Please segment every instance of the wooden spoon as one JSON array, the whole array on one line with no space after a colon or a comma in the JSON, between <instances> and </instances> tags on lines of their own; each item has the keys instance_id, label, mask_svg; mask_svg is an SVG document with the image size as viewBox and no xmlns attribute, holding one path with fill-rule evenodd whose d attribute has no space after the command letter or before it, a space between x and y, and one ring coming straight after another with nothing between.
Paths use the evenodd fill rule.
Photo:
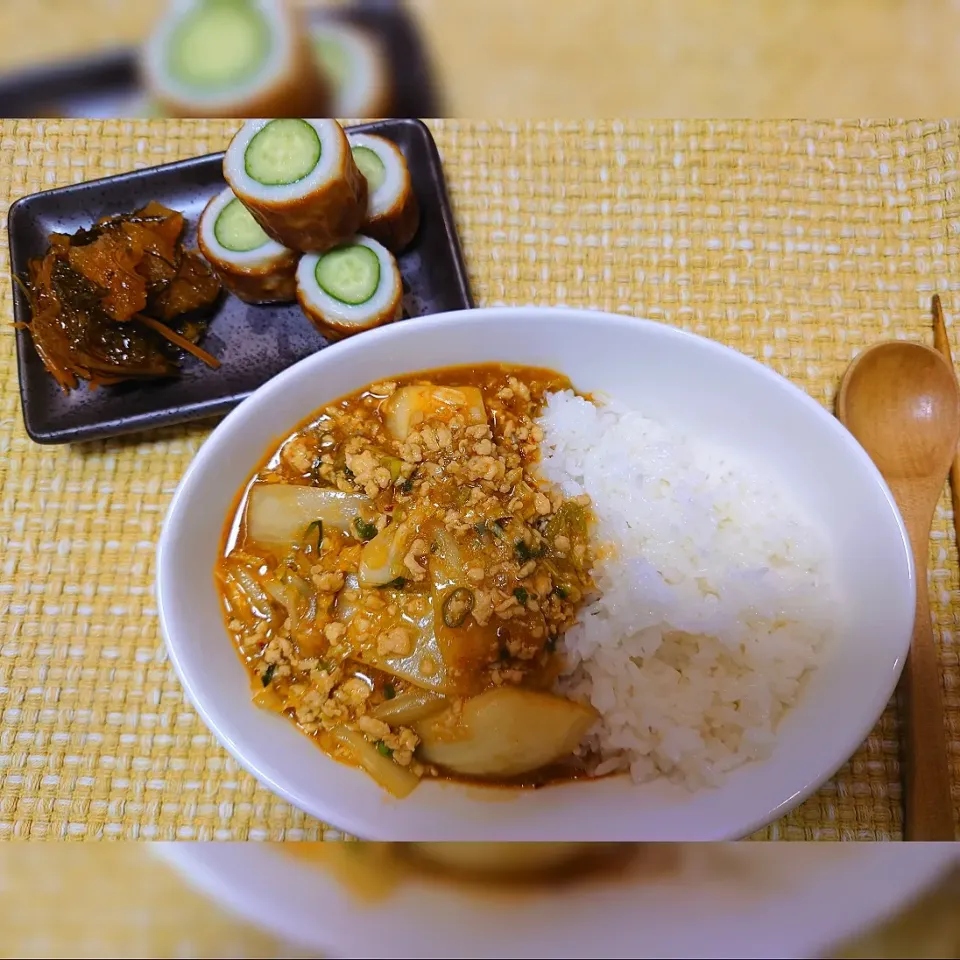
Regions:
<instances>
[{"instance_id":1,"label":"wooden spoon","mask_svg":"<svg viewBox=\"0 0 960 960\"><path fill-rule=\"evenodd\" d=\"M954 374L937 350L918 344L892 341L865 350L850 366L842 383L837 406L840 419L870 455L887 482L897 502L909 535L915 564L917 593L913 639L899 688L906 733L903 763L905 771L905 836L907 840L944 841L955 839L940 676L930 616L927 577L930 532L935 511L960 439L960 394Z\"/></svg>"}]
</instances>

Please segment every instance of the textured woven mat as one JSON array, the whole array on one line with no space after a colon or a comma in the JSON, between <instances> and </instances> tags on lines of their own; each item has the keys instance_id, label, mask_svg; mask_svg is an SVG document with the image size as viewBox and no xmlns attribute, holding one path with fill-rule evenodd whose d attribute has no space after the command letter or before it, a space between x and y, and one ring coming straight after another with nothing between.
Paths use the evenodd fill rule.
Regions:
<instances>
[{"instance_id":1,"label":"textured woven mat","mask_svg":"<svg viewBox=\"0 0 960 960\"><path fill-rule=\"evenodd\" d=\"M561 303L651 317L723 341L785 374L826 405L854 351L885 336L930 341L929 296L939 290L949 321L960 316L960 199L958 195L958 127L956 123L510 123L449 121L432 125L442 155L478 304ZM14 356L6 247L0 259L0 837L317 838L326 828L270 795L230 761L187 705L162 649L152 596L155 542L168 499L210 425L176 428L79 449L34 447L22 429ZM0 217L12 200L35 190L221 149L236 125L222 122L4 122L0 129ZM829 785L762 836L790 839L899 839L901 811L896 712L889 708L865 744ZM949 505L944 497L931 545L932 607L938 625L957 806L960 810L960 647L955 636L960 587Z\"/></svg>"},{"instance_id":2,"label":"textured woven mat","mask_svg":"<svg viewBox=\"0 0 960 960\"><path fill-rule=\"evenodd\" d=\"M304 960L313 955L253 926L188 884L182 875L155 855L148 844L86 844L5 844L0 851L0 958L39 960L98 958L169 960L184 958L247 960Z\"/></svg>"}]
</instances>

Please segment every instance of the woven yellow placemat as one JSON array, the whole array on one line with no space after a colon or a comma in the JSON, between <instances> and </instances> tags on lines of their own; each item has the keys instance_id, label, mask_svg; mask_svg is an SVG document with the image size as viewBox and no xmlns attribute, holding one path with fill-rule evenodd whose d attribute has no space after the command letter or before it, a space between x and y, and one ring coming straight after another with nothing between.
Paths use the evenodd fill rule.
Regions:
<instances>
[{"instance_id":1,"label":"woven yellow placemat","mask_svg":"<svg viewBox=\"0 0 960 960\"><path fill-rule=\"evenodd\" d=\"M828 405L845 366L861 346L892 336L930 342L929 297L938 290L949 319L960 314L960 200L958 196L958 124L951 122L840 123L582 122L516 123L450 121L433 123L478 304L561 303L653 318L720 340L766 363ZM188 706L163 652L152 595L156 536L171 493L210 426L197 424L79 448L34 446L23 431L14 358L7 251L3 246L0 274L0 837L318 838L327 830L259 787L226 756ZM233 122L4 121L0 129L0 217L15 198L42 189L221 149L236 126ZM762 836L792 839L899 839L901 811L897 714L891 707L861 749L826 787ZM931 542L931 601L939 635L957 808L960 803L960 663L954 623L960 592L949 505L944 497Z\"/></svg>"}]
</instances>

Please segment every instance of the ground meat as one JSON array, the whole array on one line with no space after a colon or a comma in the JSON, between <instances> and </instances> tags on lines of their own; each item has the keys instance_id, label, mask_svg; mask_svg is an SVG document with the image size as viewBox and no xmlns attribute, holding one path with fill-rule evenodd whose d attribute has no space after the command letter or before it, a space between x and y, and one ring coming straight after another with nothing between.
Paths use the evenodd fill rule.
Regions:
<instances>
[{"instance_id":1,"label":"ground meat","mask_svg":"<svg viewBox=\"0 0 960 960\"><path fill-rule=\"evenodd\" d=\"M391 732L390 726L386 723L368 716L361 716L357 722L357 726L360 731L374 739L382 739L389 736Z\"/></svg>"},{"instance_id":2,"label":"ground meat","mask_svg":"<svg viewBox=\"0 0 960 960\"><path fill-rule=\"evenodd\" d=\"M284 446L282 453L282 459L298 473L302 475L308 474L312 469L317 458L315 449L306 436L299 436Z\"/></svg>"},{"instance_id":3,"label":"ground meat","mask_svg":"<svg viewBox=\"0 0 960 960\"><path fill-rule=\"evenodd\" d=\"M409 631L403 627L395 627L378 637L377 651L380 656L392 656L407 657L412 651L412 637Z\"/></svg>"}]
</instances>

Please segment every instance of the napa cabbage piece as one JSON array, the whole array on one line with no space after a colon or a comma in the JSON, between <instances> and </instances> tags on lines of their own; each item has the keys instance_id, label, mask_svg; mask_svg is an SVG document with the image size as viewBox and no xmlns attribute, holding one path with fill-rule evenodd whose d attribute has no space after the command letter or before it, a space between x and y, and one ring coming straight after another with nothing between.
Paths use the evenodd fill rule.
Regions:
<instances>
[{"instance_id":1,"label":"napa cabbage piece","mask_svg":"<svg viewBox=\"0 0 960 960\"><path fill-rule=\"evenodd\" d=\"M310 600L305 600L293 584L282 582L274 577L264 581L264 586L268 593L275 602L281 606L289 620L291 632L295 634L300 626L301 620Z\"/></svg>"},{"instance_id":2,"label":"napa cabbage piece","mask_svg":"<svg viewBox=\"0 0 960 960\"><path fill-rule=\"evenodd\" d=\"M395 439L402 442L406 440L411 431L428 419L443 422L448 421L456 414L463 416L469 424L487 424L487 415L481 390L474 387L456 387L421 385L403 386L394 392L382 405L381 411L387 431Z\"/></svg>"},{"instance_id":3,"label":"napa cabbage piece","mask_svg":"<svg viewBox=\"0 0 960 960\"><path fill-rule=\"evenodd\" d=\"M395 581L407 573L404 563L404 559L416 532L415 526L407 523L393 522L388 525L362 548L358 576L360 587L381 587Z\"/></svg>"},{"instance_id":4,"label":"napa cabbage piece","mask_svg":"<svg viewBox=\"0 0 960 960\"><path fill-rule=\"evenodd\" d=\"M230 557L225 564L224 582L234 610L241 610L245 616L251 616L270 621L274 615L271 599L260 580L256 572L236 557Z\"/></svg>"},{"instance_id":5,"label":"napa cabbage piece","mask_svg":"<svg viewBox=\"0 0 960 960\"><path fill-rule=\"evenodd\" d=\"M428 603L424 605L424 612L418 617L401 615L393 616L385 612L364 609L359 583L356 577L348 575L335 603L334 616L347 627L347 641L352 646L351 658L406 681L422 689L445 695L456 694L455 685L437 644L432 606ZM360 615L375 625L369 633L373 638L392 627L403 626L412 636L411 652L405 656L381 654L375 642L361 642L355 620Z\"/></svg>"},{"instance_id":6,"label":"napa cabbage piece","mask_svg":"<svg viewBox=\"0 0 960 960\"><path fill-rule=\"evenodd\" d=\"M444 527L438 527L433 538L433 547L428 563L434 619L433 627L438 648L449 669L457 672L463 679L462 684L496 659L498 652L497 623L492 618L482 626L471 614L475 605L474 585L467 575L463 553L454 537ZM465 689L460 692L470 694L476 690Z\"/></svg>"},{"instance_id":7,"label":"napa cabbage piece","mask_svg":"<svg viewBox=\"0 0 960 960\"><path fill-rule=\"evenodd\" d=\"M421 760L464 776L504 778L517 777L553 763L573 753L599 716L592 707L546 693L513 687L500 687L466 700L458 717L451 709L415 724L415 730L421 740L418 755Z\"/></svg>"},{"instance_id":8,"label":"napa cabbage piece","mask_svg":"<svg viewBox=\"0 0 960 960\"><path fill-rule=\"evenodd\" d=\"M267 546L290 548L302 539L307 528L318 520L328 529L336 529L352 535L356 520L372 509L371 501L365 496L347 493L331 488L321 488L291 484L257 483L250 489L246 518L246 531L249 539Z\"/></svg>"},{"instance_id":9,"label":"napa cabbage piece","mask_svg":"<svg viewBox=\"0 0 960 960\"><path fill-rule=\"evenodd\" d=\"M359 732L340 725L331 731L334 737L349 750L355 760L381 787L398 799L402 799L409 795L419 784L419 778L408 769L399 765L387 755L381 753L377 746Z\"/></svg>"},{"instance_id":10,"label":"napa cabbage piece","mask_svg":"<svg viewBox=\"0 0 960 960\"><path fill-rule=\"evenodd\" d=\"M272 712L282 713L286 708L288 704L287 699L283 696L270 684L258 690L254 693L253 700L254 704L260 708L268 710Z\"/></svg>"},{"instance_id":11,"label":"napa cabbage piece","mask_svg":"<svg viewBox=\"0 0 960 960\"><path fill-rule=\"evenodd\" d=\"M394 726L409 726L445 709L447 702L443 696L423 689L416 689L382 702L370 711L372 717Z\"/></svg>"}]
</instances>

